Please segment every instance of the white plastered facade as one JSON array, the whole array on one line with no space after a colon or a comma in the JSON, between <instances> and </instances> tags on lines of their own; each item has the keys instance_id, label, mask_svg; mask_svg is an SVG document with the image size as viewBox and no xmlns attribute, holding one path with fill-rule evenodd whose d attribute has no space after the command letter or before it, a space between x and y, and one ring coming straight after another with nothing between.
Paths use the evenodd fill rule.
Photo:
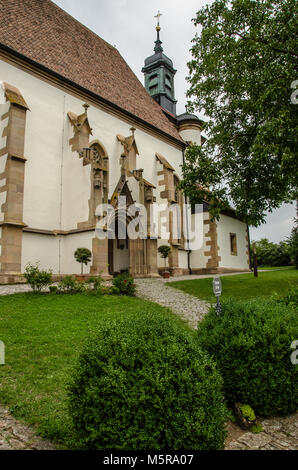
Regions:
<instances>
[{"instance_id":1,"label":"white plastered facade","mask_svg":"<svg viewBox=\"0 0 298 470\"><path fill-rule=\"evenodd\" d=\"M69 111L78 115L83 112L82 105L87 101L24 69L6 61L0 61L0 82L4 81L19 89L30 108L27 112L24 154L26 158L25 175L23 220L27 227L24 229L22 243L22 273L28 262L40 261L41 266L46 269L50 269L56 274L72 274L80 272L80 266L74 259L74 252L79 246L91 249L94 232L70 233L66 235L55 235L54 231L65 232L76 230L79 224L88 221L91 178L89 165L84 165L77 152L73 151L69 141L74 135L73 127L68 117ZM92 129L90 143L98 141L105 151L109 161L109 181L108 196L110 199L120 178L120 157L124 149L116 136L119 134L125 136L130 134L131 122L123 117L104 110L102 106L93 102L88 110L88 120ZM142 168L144 178L156 187L154 193L157 203L165 203L160 194L164 188L158 184L160 179L158 173L162 167L156 157L156 153L162 154L175 170L175 174L180 178L184 152L176 145L169 143L150 130L136 127L135 136L138 150L136 169ZM218 243L221 260L220 267L239 268L244 269L248 268L246 256L246 225L235 219L223 216L218 223ZM208 248L204 239L202 249L192 251L190 258L192 268L204 268L208 257L203 254ZM229 256L229 232L237 232L239 255ZM180 133L183 138L200 144L201 140L200 131L184 130ZM189 269L187 249L179 248L179 266L185 272ZM138 202L138 188L130 179L133 198ZM119 266L126 262L127 253L122 252L118 262ZM0 140L2 145L2 131L7 123L0 121ZM5 196L5 192L0 192L0 207ZM0 103L5 107L4 97L0 94ZM4 155L0 159L1 169L5 161ZM163 261L158 257L158 265L163 267ZM204 226L205 233L208 228Z\"/></svg>"}]
</instances>

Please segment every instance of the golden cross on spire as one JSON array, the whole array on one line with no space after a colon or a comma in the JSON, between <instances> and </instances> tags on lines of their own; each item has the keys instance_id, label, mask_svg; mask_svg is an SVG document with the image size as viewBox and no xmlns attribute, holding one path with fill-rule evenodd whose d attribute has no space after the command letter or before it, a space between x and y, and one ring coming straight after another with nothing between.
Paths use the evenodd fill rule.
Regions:
<instances>
[{"instance_id":1,"label":"golden cross on spire","mask_svg":"<svg viewBox=\"0 0 298 470\"><path fill-rule=\"evenodd\" d=\"M157 18L157 25L156 29L159 30L160 30L160 16L162 16L162 15L159 10L158 11L157 15L153 16L156 18Z\"/></svg>"}]
</instances>

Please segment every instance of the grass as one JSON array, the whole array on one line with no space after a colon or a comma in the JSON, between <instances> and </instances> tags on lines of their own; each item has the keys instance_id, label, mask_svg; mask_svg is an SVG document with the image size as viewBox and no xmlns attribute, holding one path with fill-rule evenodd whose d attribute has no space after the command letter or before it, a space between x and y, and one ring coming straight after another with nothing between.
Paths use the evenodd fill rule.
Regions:
<instances>
[{"instance_id":1,"label":"grass","mask_svg":"<svg viewBox=\"0 0 298 470\"><path fill-rule=\"evenodd\" d=\"M296 268L293 266L261 266L257 268L259 269L257 270L290 270L288 269L292 270Z\"/></svg>"},{"instance_id":2,"label":"grass","mask_svg":"<svg viewBox=\"0 0 298 470\"><path fill-rule=\"evenodd\" d=\"M294 269L266 272L260 272L256 279L253 274L247 274L221 277L222 285L222 298L232 297L243 298L249 298L261 296L269 296L275 294L282 294L288 290L293 285L298 285L298 270ZM204 279L198 279L182 281L171 282L167 284L204 300L215 301L212 284L212 278L206 278Z\"/></svg>"},{"instance_id":3,"label":"grass","mask_svg":"<svg viewBox=\"0 0 298 470\"><path fill-rule=\"evenodd\" d=\"M71 421L67 413L66 398L66 387L71 370L75 363L86 337L96 329L99 319L110 319L115 316L122 317L131 312L142 313L146 311L161 311L165 315L173 315L173 321L179 321L183 327L187 327L181 320L162 307L137 298L108 296L94 297L79 294L73 295L61 295L25 293L0 297L0 338L6 345L6 364L0 367L0 404L7 405L16 418L36 427L41 436L55 441L63 448L75 448L75 444Z\"/></svg>"}]
</instances>

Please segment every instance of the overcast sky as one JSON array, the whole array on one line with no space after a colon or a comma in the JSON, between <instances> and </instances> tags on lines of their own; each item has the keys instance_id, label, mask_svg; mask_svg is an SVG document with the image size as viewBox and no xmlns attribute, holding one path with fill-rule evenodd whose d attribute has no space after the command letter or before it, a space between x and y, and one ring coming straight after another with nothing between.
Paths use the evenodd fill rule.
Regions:
<instances>
[{"instance_id":1,"label":"overcast sky","mask_svg":"<svg viewBox=\"0 0 298 470\"><path fill-rule=\"evenodd\" d=\"M177 72L175 76L175 85L177 104L177 114L184 113L186 100L185 93L188 86L186 79L188 72L186 63L192 58L189 50L191 46L191 41L197 31L191 20L203 4L212 3L212 0L188 0L183 2L176 0L154 0L148 1L132 0L53 0L58 5L109 43L116 47L139 79L143 84L143 75L141 71L145 58L153 54L154 42L156 38L156 21L154 17L159 9L162 14L160 19L161 29L160 37L163 43L164 53L172 59ZM295 215L295 205L283 205L280 209L275 211L267 217L267 223L256 229L251 228L251 239L255 240L265 237L274 242L278 242L288 236L289 236Z\"/></svg>"}]
</instances>

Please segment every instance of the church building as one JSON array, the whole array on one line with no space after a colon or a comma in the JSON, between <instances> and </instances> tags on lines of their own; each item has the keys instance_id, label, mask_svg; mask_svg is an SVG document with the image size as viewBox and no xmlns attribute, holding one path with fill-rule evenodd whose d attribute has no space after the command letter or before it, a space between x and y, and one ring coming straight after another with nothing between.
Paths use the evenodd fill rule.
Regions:
<instances>
[{"instance_id":1,"label":"church building","mask_svg":"<svg viewBox=\"0 0 298 470\"><path fill-rule=\"evenodd\" d=\"M55 276L80 273L80 266L73 256L77 248L88 248L92 253L92 259L85 272L89 274L100 274L107 278L126 270L136 277L159 277L165 265L158 252L158 247L165 244L170 245L171 250L167 265L171 275L217 273L249 270L249 240L247 225L237 218L232 210L221 214L220 220L211 221L207 205L203 203L201 215L185 206L185 198L179 187L186 148L193 143L203 144L202 121L194 115L185 113L177 116L175 93L175 70L172 60L163 53L159 22L153 54L144 60L144 87L117 50L49 0L0 0L1 13L0 38L0 284L19 281L27 263L39 262L42 268L51 270ZM99 238L95 231L99 218L96 207L104 203L114 208L114 222L119 222L119 196L125 196L128 205L141 204L147 209L146 238L122 239L116 233L114 238ZM153 236L150 232L150 213L154 204L170 209L175 205L181 209L183 231L177 236L174 228L175 222L169 210L169 239L163 239L159 232ZM190 233L198 214L201 218L201 242L196 246L190 243ZM122 217L121 224L125 227L132 219Z\"/></svg>"}]
</instances>

